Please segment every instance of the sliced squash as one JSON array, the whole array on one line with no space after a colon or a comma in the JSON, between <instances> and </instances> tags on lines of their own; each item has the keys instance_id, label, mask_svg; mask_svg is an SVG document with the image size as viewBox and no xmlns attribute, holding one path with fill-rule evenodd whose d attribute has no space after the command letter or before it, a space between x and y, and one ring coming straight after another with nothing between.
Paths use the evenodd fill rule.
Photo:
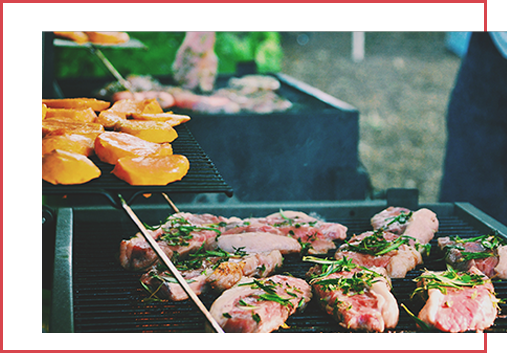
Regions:
<instances>
[{"instance_id":1,"label":"sliced squash","mask_svg":"<svg viewBox=\"0 0 507 353\"><path fill-rule=\"evenodd\" d=\"M46 116L47 108L47 107L43 102L42 105L42 120L44 120Z\"/></svg>"},{"instance_id":2,"label":"sliced squash","mask_svg":"<svg viewBox=\"0 0 507 353\"><path fill-rule=\"evenodd\" d=\"M92 43L105 45L110 44L119 44L123 43L128 42L130 38L127 32L84 32Z\"/></svg>"},{"instance_id":3,"label":"sliced squash","mask_svg":"<svg viewBox=\"0 0 507 353\"><path fill-rule=\"evenodd\" d=\"M178 136L176 130L172 127L170 123L161 121L151 121L129 120L123 120L117 122L114 127L114 130L130 134L149 142L158 143L173 142Z\"/></svg>"},{"instance_id":4,"label":"sliced squash","mask_svg":"<svg viewBox=\"0 0 507 353\"><path fill-rule=\"evenodd\" d=\"M48 108L78 109L92 108L95 112L104 110L109 108L110 102L94 99L96 98L65 98L63 99L42 99L42 103L47 105Z\"/></svg>"},{"instance_id":5,"label":"sliced squash","mask_svg":"<svg viewBox=\"0 0 507 353\"><path fill-rule=\"evenodd\" d=\"M66 134L62 135L51 135L47 136L42 139L42 155L49 153L56 149L79 154L86 156L91 156L94 152L94 139L87 136L76 134Z\"/></svg>"},{"instance_id":6,"label":"sliced squash","mask_svg":"<svg viewBox=\"0 0 507 353\"><path fill-rule=\"evenodd\" d=\"M89 159L85 156L80 154L60 150L56 149L42 157L42 179L50 183L68 185L85 183L100 176L102 171Z\"/></svg>"},{"instance_id":7,"label":"sliced squash","mask_svg":"<svg viewBox=\"0 0 507 353\"><path fill-rule=\"evenodd\" d=\"M181 115L170 113L146 114L148 113L133 113L132 118L136 120L159 121L163 121L168 123L172 126L176 126L180 124L184 123L190 120L190 117L186 115Z\"/></svg>"},{"instance_id":8,"label":"sliced squash","mask_svg":"<svg viewBox=\"0 0 507 353\"><path fill-rule=\"evenodd\" d=\"M80 44L87 43L89 39L87 35L83 32L79 31L71 32L63 32L65 31L56 32L55 30L54 35L57 37L68 39Z\"/></svg>"},{"instance_id":9,"label":"sliced squash","mask_svg":"<svg viewBox=\"0 0 507 353\"><path fill-rule=\"evenodd\" d=\"M125 113L118 112L112 111L108 109L101 112L99 114L96 121L100 124L106 128L110 129L114 127L116 123L127 119Z\"/></svg>"},{"instance_id":10,"label":"sliced squash","mask_svg":"<svg viewBox=\"0 0 507 353\"><path fill-rule=\"evenodd\" d=\"M160 144L149 142L132 135L120 132L111 132L113 131L100 134L95 140L95 153L101 161L111 164L116 164L118 160L123 157L136 157L152 155L172 155L172 147L169 143Z\"/></svg>"},{"instance_id":11,"label":"sliced squash","mask_svg":"<svg viewBox=\"0 0 507 353\"><path fill-rule=\"evenodd\" d=\"M73 134L78 134L90 137L94 140L99 135L105 131L104 127L97 123L87 123L73 122L65 121L53 118L47 118L42 121L42 137L49 135L60 135L72 133Z\"/></svg>"},{"instance_id":12,"label":"sliced squash","mask_svg":"<svg viewBox=\"0 0 507 353\"><path fill-rule=\"evenodd\" d=\"M76 122L92 123L95 122L97 118L96 114L92 108L80 109L53 108L47 108L46 114L46 118L55 118L55 119Z\"/></svg>"},{"instance_id":13,"label":"sliced squash","mask_svg":"<svg viewBox=\"0 0 507 353\"><path fill-rule=\"evenodd\" d=\"M138 101L131 99L123 99L116 102L113 105L109 110L113 112L122 113L126 114L127 117L129 117L133 114L150 114L163 113L163 110L157 100L155 98L151 99L146 99Z\"/></svg>"},{"instance_id":14,"label":"sliced squash","mask_svg":"<svg viewBox=\"0 0 507 353\"><path fill-rule=\"evenodd\" d=\"M178 155L162 156L130 157L124 157L119 159L114 168L112 173L121 179L132 185L165 185L182 179L187 174L190 165L188 160L184 155Z\"/></svg>"}]
</instances>

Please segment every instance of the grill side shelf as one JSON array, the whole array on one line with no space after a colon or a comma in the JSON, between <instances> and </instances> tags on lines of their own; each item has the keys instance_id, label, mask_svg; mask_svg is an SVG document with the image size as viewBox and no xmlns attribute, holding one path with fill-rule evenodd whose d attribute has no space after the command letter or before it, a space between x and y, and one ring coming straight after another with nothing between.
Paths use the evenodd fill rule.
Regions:
<instances>
[{"instance_id":1,"label":"grill side shelf","mask_svg":"<svg viewBox=\"0 0 507 353\"><path fill-rule=\"evenodd\" d=\"M71 195L82 194L101 194L106 196L116 208L121 207L116 200L116 194L121 193L129 203L137 196L144 193L157 193L161 192L174 193L224 193L230 197L233 195L233 190L224 180L214 164L195 139L188 128L184 125L175 127L178 133L178 137L172 144L174 153L184 155L189 159L190 165L190 169L183 179L164 186L133 186L118 178L111 173L114 167L99 160L95 155L89 158L98 166L102 173L100 177L84 184L78 185L53 185L43 180L42 183L42 194L49 194Z\"/></svg>"}]
</instances>

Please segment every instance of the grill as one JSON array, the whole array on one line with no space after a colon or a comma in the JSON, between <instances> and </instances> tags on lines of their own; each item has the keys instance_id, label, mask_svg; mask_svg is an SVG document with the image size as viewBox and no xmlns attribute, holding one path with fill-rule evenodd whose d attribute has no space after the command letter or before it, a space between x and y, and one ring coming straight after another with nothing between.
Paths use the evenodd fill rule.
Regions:
<instances>
[{"instance_id":1,"label":"grill","mask_svg":"<svg viewBox=\"0 0 507 353\"><path fill-rule=\"evenodd\" d=\"M115 258L121 239L129 237L138 231L130 219L120 210L108 207L83 207L72 209L64 208L57 210L55 259L51 321L51 332L203 332L205 328L205 318L191 301L177 302L146 302L147 295L139 284L140 274L126 271L120 267ZM314 203L241 204L235 205L218 204L213 206L181 205L182 210L199 213L207 212L227 216L265 216L280 209L294 209L321 216L328 221L340 222L349 228L348 235L370 230L369 218L386 207L385 202L374 201L347 203L326 202ZM464 238L485 234L493 229L507 238L507 227L497 222L469 204L464 203L423 205L437 213L440 223L439 231L436 236L458 235ZM317 300L312 300L304 312L294 314L287 322L288 328L278 330L277 333L328 332L348 332L319 309ZM414 278L425 268L432 270L444 270L445 265L433 239L431 255L424 258L424 264L412 271L403 279L393 279L393 292L399 304L404 303L414 314L420 310L422 304L411 301L410 295L415 288ZM155 225L169 213L168 207L140 206L134 209L143 222ZM301 262L298 255L286 256L281 272L288 272L297 277L304 277L311 264ZM417 331L416 325L404 309L400 307L400 320L394 332L408 332ZM507 332L507 304L499 304L503 312L489 332ZM499 298L507 298L507 280L493 282ZM209 308L217 296L211 292L200 296L204 304Z\"/></svg>"},{"instance_id":2,"label":"grill","mask_svg":"<svg viewBox=\"0 0 507 353\"><path fill-rule=\"evenodd\" d=\"M91 193L102 194L111 199L114 205L116 201L111 197L110 193L114 192L121 193L124 198L129 201L138 195L144 193L155 193L159 192L176 193L224 193L232 197L233 190L224 180L213 163L195 139L189 129L184 125L174 127L178 133L178 137L172 144L174 154L182 154L186 156L190 163L190 168L186 176L180 181L168 184L167 186L132 186L110 173L115 166L100 161L97 156L92 156L91 160L98 166L102 173L100 177L82 185L53 185L47 182L42 181L43 194L87 194Z\"/></svg>"}]
</instances>

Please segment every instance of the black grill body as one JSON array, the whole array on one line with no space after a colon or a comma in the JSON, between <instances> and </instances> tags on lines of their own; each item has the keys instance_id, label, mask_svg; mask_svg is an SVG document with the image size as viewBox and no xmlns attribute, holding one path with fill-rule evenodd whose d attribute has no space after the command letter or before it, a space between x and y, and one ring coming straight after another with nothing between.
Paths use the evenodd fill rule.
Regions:
<instances>
[{"instance_id":1,"label":"black grill body","mask_svg":"<svg viewBox=\"0 0 507 353\"><path fill-rule=\"evenodd\" d=\"M133 223L123 211L110 207L66 208L57 210L55 259L50 332L203 332L205 328L205 318L190 300L182 302L145 302L148 296L139 283L140 273L129 272L120 267L115 257L122 239L130 237L138 231ZM423 205L436 212L440 223L439 231L433 241L431 254L423 259L425 263L407 274L406 279L392 279L393 292L399 304L405 304L412 312L417 313L423 305L411 299L411 294L415 287L413 280L425 268L432 270L444 270L443 254L437 250L436 237L454 235L466 238L485 234L494 228L502 237L507 237L507 228L469 204L448 204ZM328 221L340 222L348 227L348 236L372 229L369 222L372 215L387 207L383 202L322 203L286 203L201 206L195 205L181 205L180 209L190 212L242 217L255 216L261 217L280 210L297 210L319 216ZM312 300L304 312L297 312L286 321L289 328L279 329L277 333L332 332L348 332L319 309L317 301ZM139 206L133 210L145 223L155 225L173 211L167 206ZM303 277L312 264L302 262L299 255L286 256L281 272L287 272L297 277ZM392 332L413 332L419 330L412 319L401 306L399 324ZM502 310L494 325L486 332L507 332L507 304L499 304ZM498 298L507 299L507 281L493 281ZM199 296L208 309L218 294L207 293Z\"/></svg>"}]
</instances>

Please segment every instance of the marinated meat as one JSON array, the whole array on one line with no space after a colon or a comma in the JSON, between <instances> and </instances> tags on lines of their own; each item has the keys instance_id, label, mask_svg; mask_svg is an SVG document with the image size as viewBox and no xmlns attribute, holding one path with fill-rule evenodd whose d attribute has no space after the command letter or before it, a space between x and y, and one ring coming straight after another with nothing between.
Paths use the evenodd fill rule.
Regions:
<instances>
[{"instance_id":1,"label":"marinated meat","mask_svg":"<svg viewBox=\"0 0 507 353\"><path fill-rule=\"evenodd\" d=\"M198 295L210 289L220 292L230 288L244 277L264 278L274 273L277 268L281 267L283 260L281 253L277 250L268 253L249 255L241 251L232 254L222 251L207 251L203 247L183 260L173 259L174 263L193 291ZM160 299L169 299L175 301L180 301L188 299L188 295L169 271L154 267L142 276L140 280L146 290L151 293L150 297Z\"/></svg>"},{"instance_id":2,"label":"marinated meat","mask_svg":"<svg viewBox=\"0 0 507 353\"><path fill-rule=\"evenodd\" d=\"M222 293L211 306L210 313L226 333L268 333L274 331L284 324L288 317L299 309L303 309L311 299L312 295L310 285L302 279L283 275L276 275L260 280L244 277L236 285Z\"/></svg>"},{"instance_id":3,"label":"marinated meat","mask_svg":"<svg viewBox=\"0 0 507 353\"><path fill-rule=\"evenodd\" d=\"M507 279L507 241L496 235L485 235L477 237L463 239L458 236L450 237L442 237L438 239L438 245L440 249L445 251L445 261L455 269L461 271L468 271L470 268L475 267L487 276L491 278L496 277L503 279Z\"/></svg>"},{"instance_id":4,"label":"marinated meat","mask_svg":"<svg viewBox=\"0 0 507 353\"><path fill-rule=\"evenodd\" d=\"M422 244L426 244L430 242L434 235L438 230L439 223L435 213L428 209L423 208L413 212L405 208L399 207L390 207L372 217L371 222L374 230L381 228L395 234L412 236Z\"/></svg>"},{"instance_id":5,"label":"marinated meat","mask_svg":"<svg viewBox=\"0 0 507 353\"><path fill-rule=\"evenodd\" d=\"M276 234L257 232L253 232L249 233L229 234L222 234L217 240L217 246L227 252L233 252L237 249L241 249L248 253L260 253L275 250L279 250L282 254L295 253L299 253L301 250L301 246L298 241L292 238Z\"/></svg>"},{"instance_id":6,"label":"marinated meat","mask_svg":"<svg viewBox=\"0 0 507 353\"><path fill-rule=\"evenodd\" d=\"M455 332L475 331L480 332L492 326L498 313L498 300L495 296L493 285L489 279L476 268L472 267L469 272L457 272L450 268L446 272L440 273L427 271L415 279L418 283L417 293L421 293L426 300L425 304L417 317L429 326L445 332Z\"/></svg>"},{"instance_id":7,"label":"marinated meat","mask_svg":"<svg viewBox=\"0 0 507 353\"><path fill-rule=\"evenodd\" d=\"M141 276L140 281L144 288L150 293L151 293L150 298L163 299L168 299L174 301L182 301L188 299L188 295L169 271L160 271L154 268ZM206 289L207 282L206 281L207 276L199 270L193 270L191 271L182 271L180 272L182 276L187 282L189 286L196 295L202 294Z\"/></svg>"},{"instance_id":8,"label":"marinated meat","mask_svg":"<svg viewBox=\"0 0 507 353\"><path fill-rule=\"evenodd\" d=\"M400 207L395 207L391 206L384 210L379 213L375 214L371 219L371 224L374 230L382 228L385 230L395 234L402 235L407 227L407 220L412 216L412 211L406 208Z\"/></svg>"},{"instance_id":9,"label":"marinated meat","mask_svg":"<svg viewBox=\"0 0 507 353\"><path fill-rule=\"evenodd\" d=\"M347 227L340 224L321 221L302 212L292 211L281 211L262 218L252 218L244 219L241 224L232 225L225 230L223 234L235 234L245 232L266 232L290 237L298 240L302 245L304 250L310 254L326 254L329 250L337 248L333 240L341 240L346 238Z\"/></svg>"},{"instance_id":10,"label":"marinated meat","mask_svg":"<svg viewBox=\"0 0 507 353\"><path fill-rule=\"evenodd\" d=\"M122 267L128 270L135 271L143 270L149 267L158 261L158 257L141 233L137 233L135 236L127 240L123 240L120 244L119 262ZM159 242L158 244L166 255L170 258L173 256L173 251L163 242Z\"/></svg>"},{"instance_id":11,"label":"marinated meat","mask_svg":"<svg viewBox=\"0 0 507 353\"><path fill-rule=\"evenodd\" d=\"M384 231L380 228L374 232L370 231L353 237L339 248L335 254L335 259L339 260L345 258L351 259L353 263L367 268L380 267L385 269L389 278L404 278L409 270L413 269L422 262L421 250L425 248L416 243L411 237L400 236L390 232Z\"/></svg>"},{"instance_id":12,"label":"marinated meat","mask_svg":"<svg viewBox=\"0 0 507 353\"><path fill-rule=\"evenodd\" d=\"M325 260L319 260L315 258L303 258L320 264L310 270L309 274L311 278L310 282L322 308L337 321L340 325L349 330L369 332L383 332L387 329L396 327L399 316L399 311L396 299L390 291L391 285L384 269L375 267L368 269L356 265L345 258L337 261Z\"/></svg>"},{"instance_id":13,"label":"marinated meat","mask_svg":"<svg viewBox=\"0 0 507 353\"><path fill-rule=\"evenodd\" d=\"M427 244L433 239L434 235L438 230L439 223L436 214L430 210L425 208L423 208L418 210L413 213L403 234L414 238L422 244Z\"/></svg>"}]
</instances>

